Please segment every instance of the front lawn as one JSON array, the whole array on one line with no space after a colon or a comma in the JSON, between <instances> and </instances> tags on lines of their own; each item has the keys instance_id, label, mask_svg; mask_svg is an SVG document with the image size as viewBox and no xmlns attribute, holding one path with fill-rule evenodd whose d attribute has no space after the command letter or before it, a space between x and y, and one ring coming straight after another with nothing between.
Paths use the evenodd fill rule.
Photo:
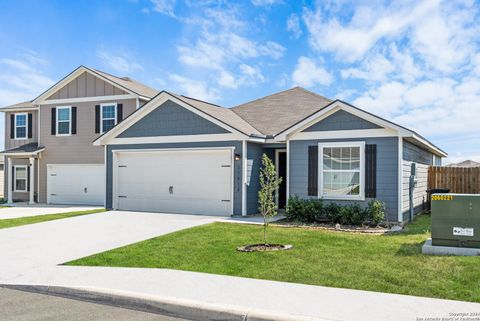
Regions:
<instances>
[{"instance_id":1,"label":"front lawn","mask_svg":"<svg viewBox=\"0 0 480 321\"><path fill-rule=\"evenodd\" d=\"M214 223L177 232L67 263L73 265L134 267L166 268L308 284L386 292L440 298L480 302L480 257L447 257L425 256L421 254L421 245L429 236L430 216L422 215L403 232L395 235L364 235L330 231L293 228L273 227L270 232L270 242L294 244L294 249L288 251L263 253L242 253L236 251L236 246L261 242L262 226L223 223Z\"/></svg>"},{"instance_id":2,"label":"front lawn","mask_svg":"<svg viewBox=\"0 0 480 321\"><path fill-rule=\"evenodd\" d=\"M16 218L6 219L0 219L0 229L14 227L24 225L37 223L66 218L77 216L102 212L107 211L104 209L97 209L95 210L90 210L82 211L70 212L55 214L40 215L34 216Z\"/></svg>"}]
</instances>

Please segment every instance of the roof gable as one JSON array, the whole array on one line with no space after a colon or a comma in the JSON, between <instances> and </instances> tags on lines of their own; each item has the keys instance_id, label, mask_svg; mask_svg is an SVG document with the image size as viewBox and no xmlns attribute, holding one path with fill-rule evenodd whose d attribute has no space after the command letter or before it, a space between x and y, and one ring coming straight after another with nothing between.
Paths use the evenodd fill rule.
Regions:
<instances>
[{"instance_id":1,"label":"roof gable","mask_svg":"<svg viewBox=\"0 0 480 321\"><path fill-rule=\"evenodd\" d=\"M143 137L160 136L190 135L215 134L229 133L229 131L194 113L179 105L171 100L167 100L140 120L118 135L116 138Z\"/></svg>"},{"instance_id":2,"label":"roof gable","mask_svg":"<svg viewBox=\"0 0 480 321\"><path fill-rule=\"evenodd\" d=\"M303 130L303 132L326 131L351 130L374 129L378 129L383 127L378 125L340 109L327 117L312 125Z\"/></svg>"}]
</instances>

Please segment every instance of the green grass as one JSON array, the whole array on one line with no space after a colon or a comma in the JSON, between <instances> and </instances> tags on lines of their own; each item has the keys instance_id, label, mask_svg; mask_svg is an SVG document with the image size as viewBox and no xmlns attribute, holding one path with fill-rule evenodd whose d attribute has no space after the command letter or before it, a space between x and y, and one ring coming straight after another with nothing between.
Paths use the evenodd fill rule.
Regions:
<instances>
[{"instance_id":1,"label":"green grass","mask_svg":"<svg viewBox=\"0 0 480 321\"><path fill-rule=\"evenodd\" d=\"M215 223L180 231L67 263L69 265L168 268L182 270L318 285L386 292L429 297L480 302L480 257L453 257L425 256L421 254L421 245L429 236L430 217L422 214L404 232L393 235L364 235L312 229L271 227L270 242L294 244L294 249L288 251L264 253L241 253L236 251L237 246L261 242L262 231L261 226L221 223Z\"/></svg>"},{"instance_id":2,"label":"green grass","mask_svg":"<svg viewBox=\"0 0 480 321\"><path fill-rule=\"evenodd\" d=\"M41 215L25 217L16 218L8 219L1 219L0 215L0 229L14 227L24 225L37 223L66 218L96 213L107 211L104 209L97 209L95 210L90 210L82 211L70 212L55 214Z\"/></svg>"}]
</instances>

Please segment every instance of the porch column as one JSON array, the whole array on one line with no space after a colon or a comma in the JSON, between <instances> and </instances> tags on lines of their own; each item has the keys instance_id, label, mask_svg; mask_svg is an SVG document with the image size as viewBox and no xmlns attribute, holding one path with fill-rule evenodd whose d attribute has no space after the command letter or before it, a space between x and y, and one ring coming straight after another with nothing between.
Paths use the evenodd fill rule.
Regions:
<instances>
[{"instance_id":1,"label":"porch column","mask_svg":"<svg viewBox=\"0 0 480 321\"><path fill-rule=\"evenodd\" d=\"M34 189L35 183L34 185L35 178L34 180L35 175L34 164L34 157L30 157L29 160L29 172L30 176L29 189L30 189L29 194L29 204L33 204L35 203L34 198Z\"/></svg>"},{"instance_id":2,"label":"porch column","mask_svg":"<svg viewBox=\"0 0 480 321\"><path fill-rule=\"evenodd\" d=\"M13 192L12 179L14 174L12 168L12 164L11 157L6 157L6 162L5 166L7 174L6 180L7 178L7 203L13 203L13 199L12 190Z\"/></svg>"}]
</instances>

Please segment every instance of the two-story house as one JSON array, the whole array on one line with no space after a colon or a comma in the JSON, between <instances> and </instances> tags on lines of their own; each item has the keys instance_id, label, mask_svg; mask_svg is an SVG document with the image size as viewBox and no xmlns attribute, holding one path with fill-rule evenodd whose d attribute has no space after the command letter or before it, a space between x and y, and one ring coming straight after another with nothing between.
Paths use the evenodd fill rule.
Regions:
<instances>
[{"instance_id":1,"label":"two-story house","mask_svg":"<svg viewBox=\"0 0 480 321\"><path fill-rule=\"evenodd\" d=\"M98 70L80 66L57 83L33 100L1 108L5 115L5 149L2 153L5 158L5 194L8 198L8 202L23 201L46 203L104 205L105 193L105 168L104 164L105 150L102 146L94 146L92 142L147 102L159 92L130 78L120 78Z\"/></svg>"}]
</instances>

